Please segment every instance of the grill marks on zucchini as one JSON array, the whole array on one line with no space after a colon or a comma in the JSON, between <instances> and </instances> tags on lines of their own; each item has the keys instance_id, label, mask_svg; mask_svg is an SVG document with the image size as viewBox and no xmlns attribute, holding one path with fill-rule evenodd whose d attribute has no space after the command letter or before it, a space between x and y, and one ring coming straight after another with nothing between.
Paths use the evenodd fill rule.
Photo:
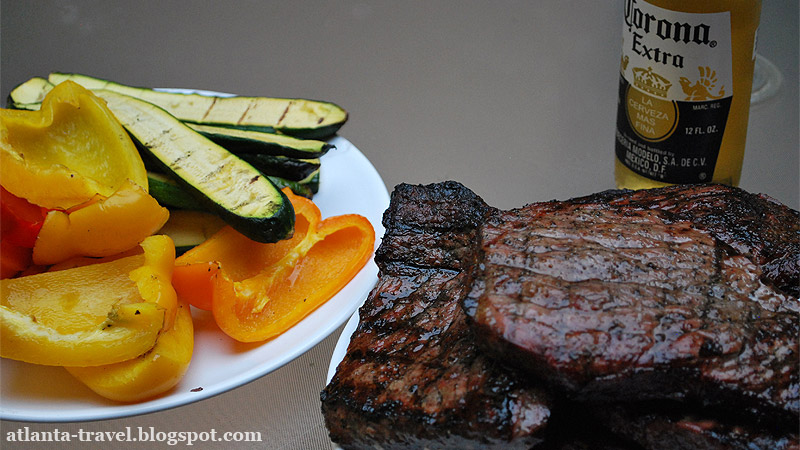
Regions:
<instances>
[{"instance_id":1,"label":"grill marks on zucchini","mask_svg":"<svg viewBox=\"0 0 800 450\"><path fill-rule=\"evenodd\" d=\"M305 99L235 96L229 97L174 93L123 85L118 83L77 74L50 73L48 80L54 84L67 80L72 80L90 89L106 89L132 96L149 102L161 107L182 121L271 132L278 132L302 138L317 139L334 135L348 119L348 112L334 103Z\"/></svg>"},{"instance_id":2,"label":"grill marks on zucchini","mask_svg":"<svg viewBox=\"0 0 800 450\"><path fill-rule=\"evenodd\" d=\"M194 151L179 155L174 160L162 159L172 173L179 174L182 179L194 186L204 186L203 192L206 196L215 199L223 199L215 201L223 205L229 210L244 216L254 215L265 209L263 205L273 205L274 193L260 189L250 189L254 179L260 178L259 174L253 175L253 168L248 164L240 164L240 160L231 154L221 155L215 153L196 155ZM148 147L160 146L166 143L155 140ZM172 148L178 148L177 141L171 140ZM168 151L164 156L169 157Z\"/></svg>"},{"instance_id":3,"label":"grill marks on zucchini","mask_svg":"<svg viewBox=\"0 0 800 450\"><path fill-rule=\"evenodd\" d=\"M246 105L243 112L239 119L236 123L237 126L241 126L242 124L246 119L248 113L253 105L253 101L249 101ZM216 103L216 98L210 109L208 110L210 111ZM278 125L279 121L278 122L277 120L276 125Z\"/></svg>"},{"instance_id":4,"label":"grill marks on zucchini","mask_svg":"<svg viewBox=\"0 0 800 450\"><path fill-rule=\"evenodd\" d=\"M286 107L284 111L276 123L281 124L288 113L292 105L292 102L290 102ZM317 123L319 124L322 119L323 118L320 118Z\"/></svg>"},{"instance_id":5,"label":"grill marks on zucchini","mask_svg":"<svg viewBox=\"0 0 800 450\"><path fill-rule=\"evenodd\" d=\"M214 107L216 103L217 99L217 97L212 97L212 101L209 107L205 112L202 118L201 119L200 123L207 121L209 113Z\"/></svg>"},{"instance_id":6,"label":"grill marks on zucchini","mask_svg":"<svg viewBox=\"0 0 800 450\"><path fill-rule=\"evenodd\" d=\"M95 90L96 94L105 100L110 108L137 143L156 161L158 166L172 177L200 202L219 215L224 220L243 234L258 242L275 242L290 236L294 227L294 211L288 199L272 182L249 164L191 129L162 109L145 101L111 91Z\"/></svg>"}]
</instances>

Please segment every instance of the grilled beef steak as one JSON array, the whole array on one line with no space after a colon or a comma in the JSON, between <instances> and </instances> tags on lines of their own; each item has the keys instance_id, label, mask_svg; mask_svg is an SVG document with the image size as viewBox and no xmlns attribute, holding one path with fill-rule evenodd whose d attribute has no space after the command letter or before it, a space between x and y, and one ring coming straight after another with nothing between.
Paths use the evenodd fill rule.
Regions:
<instances>
[{"instance_id":1,"label":"grilled beef steak","mask_svg":"<svg viewBox=\"0 0 800 450\"><path fill-rule=\"evenodd\" d=\"M765 199L731 188L698 186L631 192L611 192L569 201L538 203L510 211L492 211L481 230L481 266L464 306L473 320L479 342L492 354L569 392L573 398L596 401L694 398L710 404L731 405L763 415L796 422L800 406L798 391L798 300L773 286L784 277L762 283L762 265L797 259L798 213ZM760 215L747 214L739 223L723 208L747 202L725 201L741 194L759 205ZM783 245L752 236L754 230L783 238ZM792 264L778 264L791 270Z\"/></svg>"},{"instance_id":2,"label":"grilled beef steak","mask_svg":"<svg viewBox=\"0 0 800 450\"><path fill-rule=\"evenodd\" d=\"M458 184L447 183L431 188L402 185L395 190L383 221L386 232L376 255L381 278L360 310L360 322L351 339L347 353L331 382L322 393L322 408L332 440L347 448L401 448L414 447L487 448L495 445L505 448L528 448L541 441L541 430L547 422L549 414L547 399L542 392L527 387L477 350L460 303L466 293L475 263L475 242L478 227L489 208L476 196Z\"/></svg>"},{"instance_id":3,"label":"grilled beef steak","mask_svg":"<svg viewBox=\"0 0 800 450\"><path fill-rule=\"evenodd\" d=\"M538 203L510 211L495 210L457 182L422 186L398 185L383 219L386 232L375 258L380 270L379 281L360 310L360 322L331 383L322 392L322 408L332 440L347 448L481 448L493 446L542 449L657 449L695 445L710 449L763 448L796 449L798 404L798 320L797 279L800 256L800 214L767 198L724 186L682 186L644 191L611 191L567 201ZM710 409L725 416L689 416L687 411ZM775 435L763 431L765 423L782 427ZM663 410L664 398L675 402L675 409Z\"/></svg>"}]
</instances>

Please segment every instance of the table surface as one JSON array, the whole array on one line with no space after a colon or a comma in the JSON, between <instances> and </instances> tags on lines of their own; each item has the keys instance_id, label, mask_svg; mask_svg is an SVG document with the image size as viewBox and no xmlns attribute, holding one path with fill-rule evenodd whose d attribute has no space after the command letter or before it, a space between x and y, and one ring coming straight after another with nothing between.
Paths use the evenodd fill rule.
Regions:
<instances>
[{"instance_id":1,"label":"table surface","mask_svg":"<svg viewBox=\"0 0 800 450\"><path fill-rule=\"evenodd\" d=\"M398 183L428 183L451 179L462 182L495 207L511 208L535 201L567 198L613 188L613 154L622 0L539 2L516 1L402 2L348 0L336 2L214 1L51 1L4 1L0 7L0 94L4 99L15 85L33 76L45 76L49 71L79 72L134 85L195 88L243 94L321 99L341 104L351 113L341 133L370 159L390 190ZM263 443L196 444L200 448L331 448L320 411L319 394L340 329L281 369L239 388L190 405L130 418L80 423L37 423L1 422L3 444L7 433L27 426L32 431L119 431L127 427L199 431L261 431ZM793 0L764 1L757 51L777 66L784 78L777 95L751 110L741 188L764 193L800 210L800 155L798 107L798 3ZM114 447L143 448L135 442ZM49 443L40 448L68 448Z\"/></svg>"}]
</instances>

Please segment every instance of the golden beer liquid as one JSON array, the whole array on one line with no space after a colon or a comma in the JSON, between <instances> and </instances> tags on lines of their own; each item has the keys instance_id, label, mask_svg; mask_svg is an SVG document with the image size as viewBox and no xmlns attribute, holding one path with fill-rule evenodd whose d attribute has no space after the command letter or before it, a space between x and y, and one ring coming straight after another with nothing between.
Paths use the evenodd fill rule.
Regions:
<instances>
[{"instance_id":1,"label":"golden beer liquid","mask_svg":"<svg viewBox=\"0 0 800 450\"><path fill-rule=\"evenodd\" d=\"M748 122L755 56L754 44L760 19L761 0L644 0L649 4L666 9L690 13L710 13L730 11L731 22L733 94L731 106L712 180L711 181L735 186L739 183L743 160ZM615 156L615 180L618 188L638 189L660 187L668 185L637 174L625 166Z\"/></svg>"}]
</instances>

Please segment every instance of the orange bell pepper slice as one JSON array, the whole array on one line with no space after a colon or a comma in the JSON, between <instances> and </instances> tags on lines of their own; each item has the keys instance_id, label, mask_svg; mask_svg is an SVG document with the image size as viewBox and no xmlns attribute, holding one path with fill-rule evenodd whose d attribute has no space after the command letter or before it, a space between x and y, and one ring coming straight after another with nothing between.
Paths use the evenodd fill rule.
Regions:
<instances>
[{"instance_id":1,"label":"orange bell pepper slice","mask_svg":"<svg viewBox=\"0 0 800 450\"><path fill-rule=\"evenodd\" d=\"M363 216L350 214L321 219L320 211L312 201L285 190L296 212L295 230L292 238L272 244L257 243L243 236L229 227L225 227L205 242L177 258L172 282L179 297L199 308L210 309L220 329L234 339L243 342L257 342L274 338L293 326L337 293L357 274L370 258L374 249L375 233L371 223Z\"/></svg>"}]
</instances>

